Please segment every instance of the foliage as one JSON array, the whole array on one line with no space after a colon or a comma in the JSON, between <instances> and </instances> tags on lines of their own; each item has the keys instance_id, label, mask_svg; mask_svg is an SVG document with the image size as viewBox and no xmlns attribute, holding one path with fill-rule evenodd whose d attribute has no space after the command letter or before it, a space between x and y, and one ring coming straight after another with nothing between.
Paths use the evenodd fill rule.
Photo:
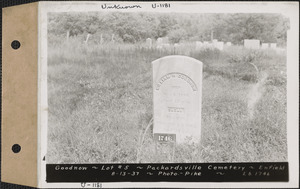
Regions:
<instances>
[{"instance_id":1,"label":"foliage","mask_svg":"<svg viewBox=\"0 0 300 189\"><path fill-rule=\"evenodd\" d=\"M286 18L279 14L234 14L230 15L226 14L222 20L221 18L219 23L215 25L214 30L216 33L216 37L222 39L226 38L234 43L239 44L245 39L258 39L266 43L275 42L285 46L286 38L286 32L289 28L289 22Z\"/></svg>"},{"instance_id":2,"label":"foliage","mask_svg":"<svg viewBox=\"0 0 300 189\"><path fill-rule=\"evenodd\" d=\"M232 63L252 63L257 61L260 60L263 55L263 52L260 50L248 49L244 49L242 50L238 48L233 48L231 48L236 50L234 51L228 52L229 59L228 61Z\"/></svg>"},{"instance_id":3,"label":"foliage","mask_svg":"<svg viewBox=\"0 0 300 189\"><path fill-rule=\"evenodd\" d=\"M111 35L114 34L116 38L125 43L132 43L143 42L147 38L157 39L159 37L169 37L173 43L177 43L181 40L191 41L194 40L208 41L214 38L223 41L230 41L236 44L241 44L244 39L258 39L264 42L274 42L284 47L286 40L286 32L289 27L289 20L279 14L184 14L174 13L166 14L162 13L158 14L150 13L128 13L116 12L106 13L100 12L78 13L72 12L70 13L53 13L49 14L49 25L48 29L50 34L57 36L66 35L68 31L70 36L83 35L87 33L91 34L106 35L105 41L111 40Z\"/></svg>"},{"instance_id":4,"label":"foliage","mask_svg":"<svg viewBox=\"0 0 300 189\"><path fill-rule=\"evenodd\" d=\"M168 37L169 35L169 40L173 43L178 43L183 39L184 39L186 35L187 35L185 30L180 28L181 29L178 29L170 31Z\"/></svg>"}]
</instances>

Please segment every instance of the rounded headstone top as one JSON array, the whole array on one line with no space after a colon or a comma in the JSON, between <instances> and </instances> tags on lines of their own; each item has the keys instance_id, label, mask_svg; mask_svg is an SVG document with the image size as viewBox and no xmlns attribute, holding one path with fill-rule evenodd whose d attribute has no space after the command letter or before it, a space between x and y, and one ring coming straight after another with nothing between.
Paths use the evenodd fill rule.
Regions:
<instances>
[{"instance_id":1,"label":"rounded headstone top","mask_svg":"<svg viewBox=\"0 0 300 189\"><path fill-rule=\"evenodd\" d=\"M191 62L196 63L201 65L204 64L200 61L194 58L186 56L180 55L169 55L171 56L166 56L155 60L151 62L153 63L152 64L160 63L165 62L170 62L174 60L179 61L179 60L183 62Z\"/></svg>"}]
</instances>

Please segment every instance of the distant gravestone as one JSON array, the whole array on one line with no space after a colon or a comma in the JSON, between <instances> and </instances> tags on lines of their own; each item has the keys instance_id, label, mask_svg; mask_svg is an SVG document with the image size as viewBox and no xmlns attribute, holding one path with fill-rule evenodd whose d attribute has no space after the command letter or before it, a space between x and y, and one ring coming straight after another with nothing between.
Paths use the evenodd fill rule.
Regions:
<instances>
[{"instance_id":1,"label":"distant gravestone","mask_svg":"<svg viewBox=\"0 0 300 189\"><path fill-rule=\"evenodd\" d=\"M203 48L208 49L214 49L215 48L214 44L207 41L204 41L203 44Z\"/></svg>"},{"instance_id":2,"label":"distant gravestone","mask_svg":"<svg viewBox=\"0 0 300 189\"><path fill-rule=\"evenodd\" d=\"M201 41L196 41L196 49L198 50L202 48L203 44Z\"/></svg>"},{"instance_id":3,"label":"distant gravestone","mask_svg":"<svg viewBox=\"0 0 300 189\"><path fill-rule=\"evenodd\" d=\"M232 43L231 42L227 42L226 45L227 46L232 46Z\"/></svg>"},{"instance_id":4,"label":"distant gravestone","mask_svg":"<svg viewBox=\"0 0 300 189\"><path fill-rule=\"evenodd\" d=\"M266 49L269 48L269 44L267 43L262 43L261 47L262 49Z\"/></svg>"},{"instance_id":5,"label":"distant gravestone","mask_svg":"<svg viewBox=\"0 0 300 189\"><path fill-rule=\"evenodd\" d=\"M277 44L275 43L270 43L270 48L275 49L277 48Z\"/></svg>"},{"instance_id":6,"label":"distant gravestone","mask_svg":"<svg viewBox=\"0 0 300 189\"><path fill-rule=\"evenodd\" d=\"M157 38L156 45L156 47L160 49L161 48L162 48L163 41L162 38Z\"/></svg>"},{"instance_id":7,"label":"distant gravestone","mask_svg":"<svg viewBox=\"0 0 300 189\"><path fill-rule=\"evenodd\" d=\"M175 49L176 48L180 47L180 44L176 43L174 45Z\"/></svg>"},{"instance_id":8,"label":"distant gravestone","mask_svg":"<svg viewBox=\"0 0 300 189\"><path fill-rule=\"evenodd\" d=\"M244 47L250 49L259 49L260 47L260 40L252 39L248 40L250 39L245 39L244 42Z\"/></svg>"},{"instance_id":9,"label":"distant gravestone","mask_svg":"<svg viewBox=\"0 0 300 189\"><path fill-rule=\"evenodd\" d=\"M146 44L148 48L152 48L152 39L151 38L147 38L146 40Z\"/></svg>"},{"instance_id":10,"label":"distant gravestone","mask_svg":"<svg viewBox=\"0 0 300 189\"><path fill-rule=\"evenodd\" d=\"M169 38L168 37L164 37L163 39L162 37L162 43L167 44L169 43Z\"/></svg>"},{"instance_id":11,"label":"distant gravestone","mask_svg":"<svg viewBox=\"0 0 300 189\"><path fill-rule=\"evenodd\" d=\"M171 47L171 45L167 43L163 43L162 46L163 49L169 50Z\"/></svg>"},{"instance_id":12,"label":"distant gravestone","mask_svg":"<svg viewBox=\"0 0 300 189\"><path fill-rule=\"evenodd\" d=\"M177 143L182 143L186 141L199 142L201 135L201 112L202 90L202 62L192 58L184 56L176 56L167 56L156 60L152 62L153 74L153 90L154 112L154 125L153 130L154 138L158 140L159 142L172 141L176 140Z\"/></svg>"},{"instance_id":13,"label":"distant gravestone","mask_svg":"<svg viewBox=\"0 0 300 189\"><path fill-rule=\"evenodd\" d=\"M174 45L174 51L175 53L179 53L180 51L180 44L176 43Z\"/></svg>"},{"instance_id":14,"label":"distant gravestone","mask_svg":"<svg viewBox=\"0 0 300 189\"><path fill-rule=\"evenodd\" d=\"M217 39L213 39L212 42L213 47L216 48L217 48L218 40Z\"/></svg>"},{"instance_id":15,"label":"distant gravestone","mask_svg":"<svg viewBox=\"0 0 300 189\"><path fill-rule=\"evenodd\" d=\"M222 51L224 48L224 42L217 42L215 48L216 48Z\"/></svg>"}]
</instances>

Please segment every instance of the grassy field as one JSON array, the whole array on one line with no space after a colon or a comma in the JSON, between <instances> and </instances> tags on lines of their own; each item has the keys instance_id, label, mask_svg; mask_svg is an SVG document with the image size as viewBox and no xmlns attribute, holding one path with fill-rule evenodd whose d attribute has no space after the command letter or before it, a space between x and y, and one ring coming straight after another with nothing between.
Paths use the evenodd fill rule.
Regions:
<instances>
[{"instance_id":1,"label":"grassy field","mask_svg":"<svg viewBox=\"0 0 300 189\"><path fill-rule=\"evenodd\" d=\"M192 45L188 44L180 49L161 50L144 48L143 44L137 45L88 45L80 44L74 39L67 44L49 44L48 59L48 103L49 107L48 132L48 144L47 163L127 163L194 162L228 162L287 161L286 112L286 58L284 54L280 55L271 50L258 51L245 49L241 47L229 47L222 51L210 49L195 50ZM156 153L152 133L152 77L151 62L156 59L171 54L188 55L203 62L202 136L201 144L189 144L177 145L173 154L170 146L159 146ZM171 151L164 153L158 151L165 148ZM146 130L148 124L151 128Z\"/></svg>"}]
</instances>

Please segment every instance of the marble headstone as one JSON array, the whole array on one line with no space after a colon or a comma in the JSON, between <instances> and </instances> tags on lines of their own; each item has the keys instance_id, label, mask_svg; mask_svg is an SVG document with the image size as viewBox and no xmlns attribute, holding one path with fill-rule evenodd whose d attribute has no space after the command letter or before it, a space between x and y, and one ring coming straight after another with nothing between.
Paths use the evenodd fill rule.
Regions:
<instances>
[{"instance_id":1,"label":"marble headstone","mask_svg":"<svg viewBox=\"0 0 300 189\"><path fill-rule=\"evenodd\" d=\"M196 41L196 50L202 49L201 48L203 45L204 44L200 41Z\"/></svg>"},{"instance_id":2,"label":"marble headstone","mask_svg":"<svg viewBox=\"0 0 300 189\"><path fill-rule=\"evenodd\" d=\"M176 143L193 142L199 142L201 135L201 119L202 85L202 62L190 57L174 55L175 56L167 56L156 60L152 62L153 74L153 84L154 118L153 134L156 135L158 134L164 136L176 136Z\"/></svg>"},{"instance_id":3,"label":"marble headstone","mask_svg":"<svg viewBox=\"0 0 300 189\"><path fill-rule=\"evenodd\" d=\"M217 41L217 39L213 39L212 42L213 47L216 48L217 48L218 39Z\"/></svg>"},{"instance_id":4,"label":"marble headstone","mask_svg":"<svg viewBox=\"0 0 300 189\"><path fill-rule=\"evenodd\" d=\"M262 43L261 46L262 49L265 49L269 47L269 44L267 43Z\"/></svg>"},{"instance_id":5,"label":"marble headstone","mask_svg":"<svg viewBox=\"0 0 300 189\"><path fill-rule=\"evenodd\" d=\"M163 41L162 38L157 38L156 45L157 48L160 49L162 48Z\"/></svg>"},{"instance_id":6,"label":"marble headstone","mask_svg":"<svg viewBox=\"0 0 300 189\"><path fill-rule=\"evenodd\" d=\"M270 43L270 48L275 49L277 48L277 44L275 43Z\"/></svg>"},{"instance_id":7,"label":"marble headstone","mask_svg":"<svg viewBox=\"0 0 300 189\"><path fill-rule=\"evenodd\" d=\"M224 42L217 42L216 44L216 48L222 51L224 48Z\"/></svg>"},{"instance_id":8,"label":"marble headstone","mask_svg":"<svg viewBox=\"0 0 300 189\"><path fill-rule=\"evenodd\" d=\"M226 46L232 46L232 43L230 42L226 42Z\"/></svg>"},{"instance_id":9,"label":"marble headstone","mask_svg":"<svg viewBox=\"0 0 300 189\"><path fill-rule=\"evenodd\" d=\"M146 41L146 43L148 48L152 48L152 39L151 38L147 38Z\"/></svg>"}]
</instances>

